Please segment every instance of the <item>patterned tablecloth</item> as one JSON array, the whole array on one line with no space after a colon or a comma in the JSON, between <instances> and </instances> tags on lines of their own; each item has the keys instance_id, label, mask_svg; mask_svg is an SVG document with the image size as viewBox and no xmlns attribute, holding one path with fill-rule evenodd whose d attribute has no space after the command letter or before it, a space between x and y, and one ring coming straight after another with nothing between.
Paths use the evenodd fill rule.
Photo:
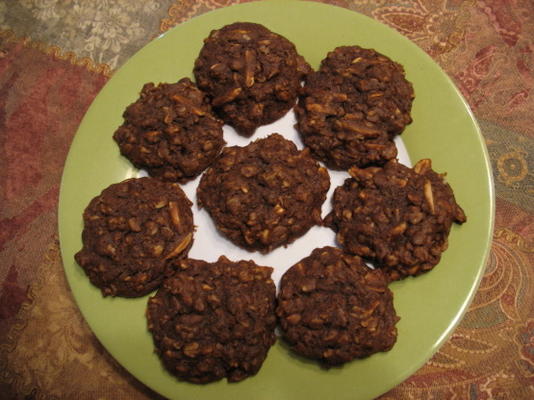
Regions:
<instances>
[{"instance_id":1,"label":"patterned tablecloth","mask_svg":"<svg viewBox=\"0 0 534 400\"><path fill-rule=\"evenodd\" d=\"M58 193L63 166L72 139L87 108L114 71L147 42L174 26L209 10L239 2L230 0L63 0L0 0L0 373L0 399L143 399L159 397L120 367L96 340L76 307L66 281L59 252L57 221ZM333 4L363 13L396 29L424 49L450 75L468 101L482 129L491 158L496 188L496 221L491 254L483 280L470 309L448 341L418 372L381 399L431 398L442 399L534 399L534 181L531 169L534 155L534 3L530 0L327 0Z\"/></svg>"}]
</instances>

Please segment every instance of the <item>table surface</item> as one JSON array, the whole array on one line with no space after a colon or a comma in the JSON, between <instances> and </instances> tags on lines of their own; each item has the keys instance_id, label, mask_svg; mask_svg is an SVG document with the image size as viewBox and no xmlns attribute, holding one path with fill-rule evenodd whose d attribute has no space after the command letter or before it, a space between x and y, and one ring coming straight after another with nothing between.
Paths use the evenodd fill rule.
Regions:
<instances>
[{"instance_id":1,"label":"table surface","mask_svg":"<svg viewBox=\"0 0 534 400\"><path fill-rule=\"evenodd\" d=\"M177 24L213 9L243 2L232 0L152 0L133 2L125 0L0 0L0 387L0 399L156 399L160 397L127 373L100 345L78 311L62 270L57 229L57 211L60 180L69 145L87 108L114 71L146 43ZM416 0L328 0L324 2L358 11L390 26L420 46L449 74L469 103L482 130L491 159L496 190L496 221L491 253L481 285L466 315L447 342L418 372L379 399L439 398L480 399L534 399L534 180L531 168L534 154L534 3L530 0Z\"/></svg>"}]
</instances>

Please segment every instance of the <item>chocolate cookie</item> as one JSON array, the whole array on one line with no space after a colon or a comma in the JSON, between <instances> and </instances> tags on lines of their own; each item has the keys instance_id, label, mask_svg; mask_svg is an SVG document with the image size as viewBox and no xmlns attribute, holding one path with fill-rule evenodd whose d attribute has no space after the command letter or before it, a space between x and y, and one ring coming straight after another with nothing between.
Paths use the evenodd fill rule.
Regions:
<instances>
[{"instance_id":1,"label":"chocolate cookie","mask_svg":"<svg viewBox=\"0 0 534 400\"><path fill-rule=\"evenodd\" d=\"M121 154L128 158L136 167L146 169L150 175L164 180L183 183L194 178L207 168L220 152L224 144L222 127L223 122L213 115L207 97L188 78L184 78L174 84L162 83L156 86L152 83L145 84L137 101L128 106L124 113L124 123L118 128L113 137L120 147Z\"/></svg>"},{"instance_id":2,"label":"chocolate cookie","mask_svg":"<svg viewBox=\"0 0 534 400\"><path fill-rule=\"evenodd\" d=\"M467 220L462 209L456 202L452 189L444 180L444 175L438 174L431 169L431 160L425 159L420 161L411 169L395 161L388 162L383 168L371 167L364 169L352 168L348 171L352 177L335 190L333 198L333 210L324 221L337 232L337 239L348 252L367 258L373 262L394 280L423 273L433 268L439 261L442 253L447 247L447 241L452 222L461 224Z\"/></svg>"},{"instance_id":3,"label":"chocolate cookie","mask_svg":"<svg viewBox=\"0 0 534 400\"><path fill-rule=\"evenodd\" d=\"M312 155L323 162L330 168L338 170L345 170L353 166L381 165L397 156L397 149L393 140L386 131L373 122L368 120L361 104L361 93L353 82L340 75L320 71L309 74L295 110L297 121L296 128L306 146L310 148Z\"/></svg>"},{"instance_id":4,"label":"chocolate cookie","mask_svg":"<svg viewBox=\"0 0 534 400\"><path fill-rule=\"evenodd\" d=\"M321 222L321 208L330 185L329 175L326 170L311 158L307 150L299 151L294 143L277 134L271 134L269 137L257 140L244 147L233 146L225 148L219 158L202 176L197 191L198 205L206 209L213 219L218 230L237 245L251 251L258 250L265 253L279 246L287 245L308 231L312 226Z\"/></svg>"},{"instance_id":5,"label":"chocolate cookie","mask_svg":"<svg viewBox=\"0 0 534 400\"><path fill-rule=\"evenodd\" d=\"M281 279L278 300L277 313L284 338L295 352L306 357L318 360L327 367L342 364L357 358L364 358L374 353L390 350L396 341L397 333L395 326L398 320L393 304L393 296L387 285L387 277L379 270L373 270L367 267L358 256L349 255L334 247L324 247L315 250L288 270Z\"/></svg>"},{"instance_id":6,"label":"chocolate cookie","mask_svg":"<svg viewBox=\"0 0 534 400\"><path fill-rule=\"evenodd\" d=\"M397 156L397 150L393 141L394 135L402 132L406 124L411 123L410 110L414 95L412 85L405 79L403 67L373 50L368 50L355 46L337 47L323 60L319 71L308 75L295 110L297 119L296 127L306 145L312 150L312 154L331 168L345 170L354 165L361 167L372 165L381 165Z\"/></svg>"},{"instance_id":7,"label":"chocolate cookie","mask_svg":"<svg viewBox=\"0 0 534 400\"><path fill-rule=\"evenodd\" d=\"M171 373L182 379L195 383L206 383L226 378L231 382L240 381L258 372L270 348L275 342L275 286L271 278L272 268L258 266L252 261L232 262L222 255L216 263L209 263L199 260L185 259L174 262L176 273L165 280L155 296L149 299L147 313L148 327L153 336L157 351L165 366Z\"/></svg>"},{"instance_id":8,"label":"chocolate cookie","mask_svg":"<svg viewBox=\"0 0 534 400\"><path fill-rule=\"evenodd\" d=\"M188 253L193 241L193 219L190 202L178 184L163 182L153 178L130 179L110 186L90 202L83 215L84 227L82 235L83 247L75 256L76 261L84 270L94 285L100 288L104 296L112 296L135 297L145 295L160 285L166 272L167 260L184 257Z\"/></svg>"},{"instance_id":9,"label":"chocolate cookie","mask_svg":"<svg viewBox=\"0 0 534 400\"><path fill-rule=\"evenodd\" d=\"M273 122L281 117L293 107L303 76L311 70L308 64L297 52L294 45L290 41L261 25L253 23L238 22L213 31L205 41L194 67L194 73L198 86L211 96L213 108L224 121L235 128L240 135L251 136L258 126Z\"/></svg>"},{"instance_id":10,"label":"chocolate cookie","mask_svg":"<svg viewBox=\"0 0 534 400\"><path fill-rule=\"evenodd\" d=\"M414 94L413 85L406 78L403 66L393 61L386 56L372 49L365 49L358 46L341 46L330 52L321 64L320 70L342 76L352 82L357 88L360 94L360 109L365 115L366 120L373 122L393 136L402 132L406 126L413 121L410 115Z\"/></svg>"}]
</instances>

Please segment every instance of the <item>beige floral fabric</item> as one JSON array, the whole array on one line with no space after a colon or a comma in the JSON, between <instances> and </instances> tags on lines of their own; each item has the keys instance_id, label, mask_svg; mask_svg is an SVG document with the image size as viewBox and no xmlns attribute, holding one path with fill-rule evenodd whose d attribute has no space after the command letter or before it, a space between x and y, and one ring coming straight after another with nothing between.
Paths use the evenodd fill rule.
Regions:
<instances>
[{"instance_id":1,"label":"beige floral fabric","mask_svg":"<svg viewBox=\"0 0 534 400\"><path fill-rule=\"evenodd\" d=\"M72 0L68 1L46 0L11 0L0 3L0 28L13 30L18 37L27 37L34 41L46 42L59 47L65 52L72 51L79 57L88 57L97 64L106 64L113 70L127 60L133 53L158 35L159 22L166 16L172 0L146 0L140 1L118 0Z\"/></svg>"}]
</instances>

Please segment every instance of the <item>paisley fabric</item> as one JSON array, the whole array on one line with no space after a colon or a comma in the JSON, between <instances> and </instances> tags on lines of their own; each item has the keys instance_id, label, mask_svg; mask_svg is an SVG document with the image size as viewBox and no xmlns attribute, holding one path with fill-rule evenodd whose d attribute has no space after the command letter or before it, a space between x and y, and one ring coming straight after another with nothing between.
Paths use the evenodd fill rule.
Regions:
<instances>
[{"instance_id":1,"label":"paisley fabric","mask_svg":"<svg viewBox=\"0 0 534 400\"><path fill-rule=\"evenodd\" d=\"M207 11L245 1L231 0L152 0L135 2L124 0L0 0L0 399L156 399L161 398L126 372L101 346L80 315L64 276L59 250L57 227L57 206L61 174L70 143L88 106L116 68L152 39L172 27ZM445 345L420 370L380 399L534 399L534 206L534 117L534 3L530 0L322 0L327 3L357 11L391 26L423 48L453 79L469 103L481 127L491 159L495 181L497 208L492 250L482 282L466 315Z\"/></svg>"}]
</instances>

